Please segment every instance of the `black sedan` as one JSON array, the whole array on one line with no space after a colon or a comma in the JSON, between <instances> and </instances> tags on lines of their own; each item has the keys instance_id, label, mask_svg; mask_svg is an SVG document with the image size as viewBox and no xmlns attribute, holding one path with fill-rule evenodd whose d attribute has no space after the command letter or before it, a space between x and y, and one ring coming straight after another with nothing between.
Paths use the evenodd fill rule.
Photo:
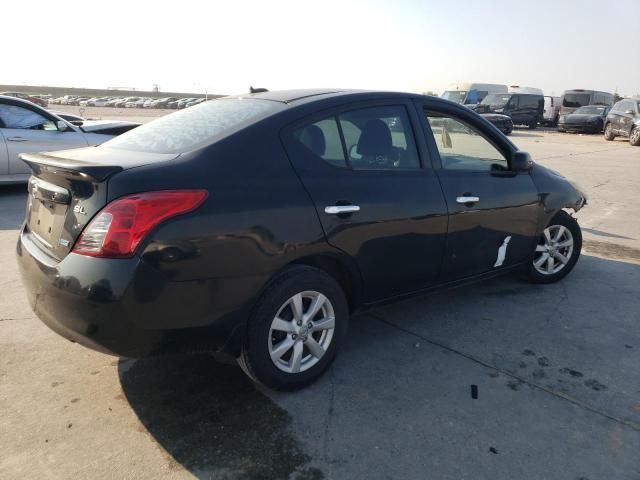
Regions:
<instances>
[{"instance_id":1,"label":"black sedan","mask_svg":"<svg viewBox=\"0 0 640 480\"><path fill-rule=\"evenodd\" d=\"M595 105L585 106L579 108L570 114L560 116L557 128L559 132L601 133L603 130L604 122L610 107Z\"/></svg>"},{"instance_id":2,"label":"black sedan","mask_svg":"<svg viewBox=\"0 0 640 480\"><path fill-rule=\"evenodd\" d=\"M506 135L512 134L513 129L513 122L510 116L499 114L481 114L482 118L483 117Z\"/></svg>"},{"instance_id":3,"label":"black sedan","mask_svg":"<svg viewBox=\"0 0 640 480\"><path fill-rule=\"evenodd\" d=\"M349 315L359 309L396 298L515 271L531 282L552 283L570 273L581 252L581 229L567 210L579 210L586 202L584 194L565 178L535 163L489 123L465 107L433 97L399 93L323 90L299 90L257 93L214 100L162 117L94 148L21 155L32 168L26 221L18 240L17 256L32 308L44 323L66 338L107 353L136 357L170 351L204 350L232 355L252 378L271 388L294 390L310 383L326 370L346 337Z\"/></svg>"}]
</instances>

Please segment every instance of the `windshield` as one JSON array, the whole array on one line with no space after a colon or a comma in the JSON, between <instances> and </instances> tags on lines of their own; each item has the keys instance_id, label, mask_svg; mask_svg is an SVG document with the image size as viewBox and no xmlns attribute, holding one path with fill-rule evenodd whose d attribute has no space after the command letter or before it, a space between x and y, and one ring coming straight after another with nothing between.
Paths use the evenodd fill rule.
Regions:
<instances>
[{"instance_id":1,"label":"windshield","mask_svg":"<svg viewBox=\"0 0 640 480\"><path fill-rule=\"evenodd\" d=\"M493 107L503 107L507 104L511 97L510 95L500 94L489 94L482 100L481 105L487 105Z\"/></svg>"},{"instance_id":2,"label":"windshield","mask_svg":"<svg viewBox=\"0 0 640 480\"><path fill-rule=\"evenodd\" d=\"M271 101L237 98L223 98L204 102L188 109L164 116L145 124L102 144L105 147L147 152L162 153L181 153L197 149L214 142L218 138L256 122L281 109L283 104Z\"/></svg>"},{"instance_id":3,"label":"windshield","mask_svg":"<svg viewBox=\"0 0 640 480\"><path fill-rule=\"evenodd\" d=\"M588 107L581 107L577 109L574 113L579 114L592 114L601 115L605 113L606 107L590 106L586 106Z\"/></svg>"},{"instance_id":4,"label":"windshield","mask_svg":"<svg viewBox=\"0 0 640 480\"><path fill-rule=\"evenodd\" d=\"M580 94L573 93L569 93L564 95L563 102L563 106L573 108L584 106L589 104L590 102L591 95L587 93L578 93Z\"/></svg>"},{"instance_id":5,"label":"windshield","mask_svg":"<svg viewBox=\"0 0 640 480\"><path fill-rule=\"evenodd\" d=\"M461 91L455 90L457 91L446 91L442 94L441 98L452 101L459 104L463 104L465 100L467 93L467 91Z\"/></svg>"}]
</instances>

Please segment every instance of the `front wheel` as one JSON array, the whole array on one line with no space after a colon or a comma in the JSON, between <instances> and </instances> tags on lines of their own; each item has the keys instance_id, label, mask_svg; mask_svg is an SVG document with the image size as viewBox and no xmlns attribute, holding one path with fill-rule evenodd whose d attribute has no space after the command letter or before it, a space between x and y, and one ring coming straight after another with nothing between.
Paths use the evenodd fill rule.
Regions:
<instances>
[{"instance_id":1,"label":"front wheel","mask_svg":"<svg viewBox=\"0 0 640 480\"><path fill-rule=\"evenodd\" d=\"M604 136L605 140L609 141L613 141L615 137L611 124L612 123L607 123L604 130Z\"/></svg>"},{"instance_id":2,"label":"front wheel","mask_svg":"<svg viewBox=\"0 0 640 480\"><path fill-rule=\"evenodd\" d=\"M258 302L249 323L239 362L244 371L254 380L272 389L291 391L300 389L312 383L326 370L334 359L347 330L348 308L343 290L333 278L321 270L305 266L294 266L280 274L267 289Z\"/></svg>"},{"instance_id":3,"label":"front wheel","mask_svg":"<svg viewBox=\"0 0 640 480\"><path fill-rule=\"evenodd\" d=\"M632 146L640 146L640 127L634 127L630 134L629 141Z\"/></svg>"},{"instance_id":4,"label":"front wheel","mask_svg":"<svg viewBox=\"0 0 640 480\"><path fill-rule=\"evenodd\" d=\"M543 232L536 246L533 260L525 272L525 279L533 283L553 283L563 278L573 269L579 258L582 245L582 237L581 230L576 220L563 210L553 217Z\"/></svg>"}]
</instances>

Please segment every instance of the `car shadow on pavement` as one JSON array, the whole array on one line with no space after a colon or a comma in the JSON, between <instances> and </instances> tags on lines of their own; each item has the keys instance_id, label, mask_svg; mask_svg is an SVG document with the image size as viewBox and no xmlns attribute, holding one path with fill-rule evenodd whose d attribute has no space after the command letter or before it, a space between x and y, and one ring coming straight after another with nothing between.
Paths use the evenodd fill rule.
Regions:
<instances>
[{"instance_id":1,"label":"car shadow on pavement","mask_svg":"<svg viewBox=\"0 0 640 480\"><path fill-rule=\"evenodd\" d=\"M561 405L587 405L595 419L610 418L633 425L640 422L638 415L632 408L640 399L625 393L625 385L639 374L632 361L637 351L639 331L633 326L635 279L640 279L640 265L585 255L569 278L555 285L529 285L507 276L456 289L442 291L379 307L352 318L350 329L357 333L347 341L334 369L314 385L296 394L263 394L238 367L221 364L206 354L119 361L119 377L125 396L149 435L167 452L169 465L180 465L198 478L277 479L281 478L320 479L326 474L315 466L371 471L367 478L381 478L381 471L407 468L403 455L376 465L343 457L350 451L384 444L413 458L423 458L424 452L438 447L439 435L445 435L448 442L466 444L469 428L487 429L479 436L495 437L491 424L518 421L523 432L514 430L503 442L530 442L525 438L540 436L539 442L527 443L527 449L542 455L550 448L562 449L564 455L575 454L576 462L584 461L575 444L559 445L554 438L557 428L574 428L578 437L590 426L576 423L576 417L555 419L542 427L533 421L545 407L544 400L554 402L562 416ZM307 424L292 415L306 409L316 410L330 396L327 424L321 414ZM472 383L480 385L486 402L478 412L472 396L458 394ZM465 417L458 431L448 423L437 428L438 420L453 414ZM412 424L435 430L434 436L411 436ZM586 447L591 456L600 448L595 440ZM615 309L605 300L618 291ZM456 449L442 453L454 464ZM614 467L620 470L628 469L629 457ZM619 371L622 357L629 367L623 376ZM439 463L443 475L451 469L444 460ZM367 424L369 417L381 420L381 425ZM523 420L521 411L537 411ZM466 459L482 465L482 458ZM530 462L526 455L518 461ZM561 419L566 425L554 426Z\"/></svg>"},{"instance_id":2,"label":"car shadow on pavement","mask_svg":"<svg viewBox=\"0 0 640 480\"><path fill-rule=\"evenodd\" d=\"M212 356L195 354L152 358L134 361L121 359L119 363L119 375L126 398L149 433L170 455L169 464L178 463L199 478L217 478L268 479L293 478L310 480L322 478L321 472L308 466L310 459L302 450L290 430L290 415L257 389L239 367L218 363Z\"/></svg>"},{"instance_id":3,"label":"car shadow on pavement","mask_svg":"<svg viewBox=\"0 0 640 480\"><path fill-rule=\"evenodd\" d=\"M22 224L24 217L24 213L26 206L26 200L27 196L26 185L21 184L19 185L0 185L0 230L18 230Z\"/></svg>"}]
</instances>

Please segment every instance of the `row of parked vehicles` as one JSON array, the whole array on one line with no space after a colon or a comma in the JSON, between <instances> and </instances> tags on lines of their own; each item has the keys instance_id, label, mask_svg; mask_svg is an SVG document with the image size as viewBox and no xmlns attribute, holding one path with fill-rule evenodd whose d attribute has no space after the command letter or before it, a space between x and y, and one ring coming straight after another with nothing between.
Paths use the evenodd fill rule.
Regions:
<instances>
[{"instance_id":1,"label":"row of parked vehicles","mask_svg":"<svg viewBox=\"0 0 640 480\"><path fill-rule=\"evenodd\" d=\"M567 90L560 97L544 95L542 90L531 87L510 86L498 84L469 83L454 86L443 93L441 97L469 107L482 115L507 135L511 133L514 125L523 125L533 129L540 125L556 126L559 132L604 133L607 140L612 140L617 136L627 137L632 145L640 145L640 100L631 98L615 102L615 97L612 93L593 90L579 89Z\"/></svg>"},{"instance_id":2,"label":"row of parked vehicles","mask_svg":"<svg viewBox=\"0 0 640 480\"><path fill-rule=\"evenodd\" d=\"M126 97L118 96L96 97L91 98L72 95L67 95L62 97L53 98L48 101L49 104L106 107L131 108L159 108L180 109L195 105L203 102L207 99L203 97L186 97L182 98L174 97L153 98L149 97L130 96Z\"/></svg>"}]
</instances>

